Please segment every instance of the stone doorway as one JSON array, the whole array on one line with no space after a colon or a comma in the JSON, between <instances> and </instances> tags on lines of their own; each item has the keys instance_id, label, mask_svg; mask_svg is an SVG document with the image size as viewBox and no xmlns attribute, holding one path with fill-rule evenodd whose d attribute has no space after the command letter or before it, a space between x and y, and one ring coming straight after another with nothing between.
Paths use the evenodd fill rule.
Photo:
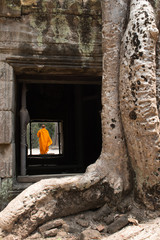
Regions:
<instances>
[{"instance_id":1,"label":"stone doorway","mask_svg":"<svg viewBox=\"0 0 160 240\"><path fill-rule=\"evenodd\" d=\"M22 103L22 92L23 84L25 83L27 89L26 96L26 105L30 118L30 122L60 122L62 126L63 151L61 154L32 155L27 153L25 162L26 170L25 175L42 175L71 174L84 173L87 166L95 162L101 152L102 143L101 128L101 78L98 79L93 77L80 77L76 76L64 77L55 77L55 75L53 80L51 77L44 79L46 80L40 78L35 80L28 78L24 80L20 79L17 80L16 89L17 94L16 99L17 104L16 113L17 117L16 122L16 172L19 177L21 174L21 150L20 137L21 139L19 114ZM27 151L27 143L26 145L26 153Z\"/></svg>"}]
</instances>

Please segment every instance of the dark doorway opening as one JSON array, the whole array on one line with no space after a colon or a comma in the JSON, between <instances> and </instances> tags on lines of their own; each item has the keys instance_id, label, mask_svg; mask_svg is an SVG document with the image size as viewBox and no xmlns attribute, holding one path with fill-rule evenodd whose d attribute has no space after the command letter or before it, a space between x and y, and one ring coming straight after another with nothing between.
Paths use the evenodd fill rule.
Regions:
<instances>
[{"instance_id":1,"label":"dark doorway opening","mask_svg":"<svg viewBox=\"0 0 160 240\"><path fill-rule=\"evenodd\" d=\"M28 153L27 146L26 147L27 154L26 161L26 175L60 174L75 173L83 173L88 165L95 162L100 154L102 145L101 126L101 119L100 115L101 109L101 85L99 82L92 84L83 81L83 84L67 84L63 83L59 84L55 83L32 83L28 81L26 84L27 89L26 100L26 104L30 117L30 124L34 122L40 123L41 122L55 122L61 124L61 140L63 144L63 150L58 154L48 153L44 155ZM16 137L17 169L17 174L20 175L20 121L17 119L16 130ZM23 82L17 81L17 102L21 103L21 95ZM17 111L19 115L21 104L17 104Z\"/></svg>"}]
</instances>

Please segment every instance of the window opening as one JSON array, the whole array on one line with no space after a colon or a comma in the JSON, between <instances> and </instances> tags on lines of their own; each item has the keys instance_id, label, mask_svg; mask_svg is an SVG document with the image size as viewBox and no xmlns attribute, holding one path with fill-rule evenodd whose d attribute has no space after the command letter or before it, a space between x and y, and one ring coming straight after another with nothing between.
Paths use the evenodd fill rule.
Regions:
<instances>
[{"instance_id":1,"label":"window opening","mask_svg":"<svg viewBox=\"0 0 160 240\"><path fill-rule=\"evenodd\" d=\"M49 133L50 137L51 137L52 143L49 147L47 154L52 154L56 155L63 154L63 144L62 125L62 121L39 121L33 120L35 121L30 121L27 126L27 155L29 156L36 155L40 155L40 152L39 139L37 135L38 131L40 130L42 125L45 125L46 128Z\"/></svg>"},{"instance_id":2,"label":"window opening","mask_svg":"<svg viewBox=\"0 0 160 240\"><path fill-rule=\"evenodd\" d=\"M17 105L16 132L16 168L17 176L34 175L59 174L64 174L81 173L85 172L87 166L95 162L101 152L102 143L101 126L101 118L100 114L101 110L101 84L97 83L89 84L87 81L85 85L83 77L83 84L76 83L76 77L74 77L74 84L41 83L40 81L36 83L21 81L17 81L16 89L17 95ZM39 150L37 132L41 128L42 123L54 125L54 133L51 137L54 145L50 147L47 154L40 154ZM29 121L23 121L24 113L27 109L29 116ZM57 147L56 152L52 151L56 145ZM24 122L24 126L20 123ZM39 127L34 131L37 126ZM26 129L24 133L24 128ZM27 138L25 142L23 141Z\"/></svg>"}]
</instances>

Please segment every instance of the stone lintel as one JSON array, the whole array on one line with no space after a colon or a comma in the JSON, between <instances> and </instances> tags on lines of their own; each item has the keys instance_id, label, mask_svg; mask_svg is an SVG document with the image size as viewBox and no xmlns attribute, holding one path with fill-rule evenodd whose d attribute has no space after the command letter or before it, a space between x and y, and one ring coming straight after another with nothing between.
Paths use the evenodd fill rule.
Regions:
<instances>
[{"instance_id":1,"label":"stone lintel","mask_svg":"<svg viewBox=\"0 0 160 240\"><path fill-rule=\"evenodd\" d=\"M8 63L12 66L16 74L45 74L50 75L48 74L59 75L83 75L89 76L87 75L94 76L101 76L102 74L102 62L100 57L78 57L70 56L66 57L62 56L55 56L52 58L39 58L17 57L7 58L6 61Z\"/></svg>"}]
</instances>

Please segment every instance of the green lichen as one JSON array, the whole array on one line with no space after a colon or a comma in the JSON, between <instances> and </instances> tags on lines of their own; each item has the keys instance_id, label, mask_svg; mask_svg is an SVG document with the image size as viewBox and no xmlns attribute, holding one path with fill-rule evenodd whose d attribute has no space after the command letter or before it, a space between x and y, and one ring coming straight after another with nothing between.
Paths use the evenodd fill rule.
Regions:
<instances>
[{"instance_id":1,"label":"green lichen","mask_svg":"<svg viewBox=\"0 0 160 240\"><path fill-rule=\"evenodd\" d=\"M94 52L95 44L99 31L100 21L101 19L99 15L95 18L90 13L89 15L90 9L87 9L87 14L79 14L81 4L76 2L75 0L67 1L62 1L61 4L58 0L55 2L48 2L41 0L38 4L36 11L29 16L30 24L33 29L35 34L37 34L37 43L40 47L47 43L69 44L71 45L78 46L78 50L80 54L85 55L89 55ZM56 10L58 2L64 11L60 13L52 13L53 9L52 7L55 6ZM69 11L73 11L77 14L71 15L73 14L65 14L66 7Z\"/></svg>"},{"instance_id":2,"label":"green lichen","mask_svg":"<svg viewBox=\"0 0 160 240\"><path fill-rule=\"evenodd\" d=\"M46 5L44 0L42 0L42 4L43 12L47 12L47 10Z\"/></svg>"},{"instance_id":3,"label":"green lichen","mask_svg":"<svg viewBox=\"0 0 160 240\"><path fill-rule=\"evenodd\" d=\"M3 179L1 184L0 191L0 204L2 208L10 201L12 194L11 195L12 187L12 179L10 178L5 178L7 179Z\"/></svg>"},{"instance_id":4,"label":"green lichen","mask_svg":"<svg viewBox=\"0 0 160 240\"><path fill-rule=\"evenodd\" d=\"M92 24L93 24L93 20L92 17L84 16L86 17L81 18L79 27L78 27L79 45L79 50L82 55L84 54L87 55L91 54L94 50L95 43L97 34L97 31L94 31Z\"/></svg>"},{"instance_id":5,"label":"green lichen","mask_svg":"<svg viewBox=\"0 0 160 240\"><path fill-rule=\"evenodd\" d=\"M53 41L57 43L68 43L70 40L71 35L71 31L65 16L63 15L59 15L52 18L51 23L51 27L53 34Z\"/></svg>"},{"instance_id":6,"label":"green lichen","mask_svg":"<svg viewBox=\"0 0 160 240\"><path fill-rule=\"evenodd\" d=\"M21 5L20 0L6 0L7 7L15 11L20 11Z\"/></svg>"},{"instance_id":7,"label":"green lichen","mask_svg":"<svg viewBox=\"0 0 160 240\"><path fill-rule=\"evenodd\" d=\"M96 36L96 35L94 32L92 35L89 43L85 43L81 41L81 36L79 36L79 52L83 55L90 55L94 50L95 44L94 44Z\"/></svg>"},{"instance_id":8,"label":"green lichen","mask_svg":"<svg viewBox=\"0 0 160 240\"><path fill-rule=\"evenodd\" d=\"M31 17L30 15L30 24L35 30L36 32L37 30L37 36L38 34L37 39L38 45L41 46L43 45L43 31L46 29L47 25L47 21L41 21L43 22L37 21L36 17L32 15Z\"/></svg>"}]
</instances>

